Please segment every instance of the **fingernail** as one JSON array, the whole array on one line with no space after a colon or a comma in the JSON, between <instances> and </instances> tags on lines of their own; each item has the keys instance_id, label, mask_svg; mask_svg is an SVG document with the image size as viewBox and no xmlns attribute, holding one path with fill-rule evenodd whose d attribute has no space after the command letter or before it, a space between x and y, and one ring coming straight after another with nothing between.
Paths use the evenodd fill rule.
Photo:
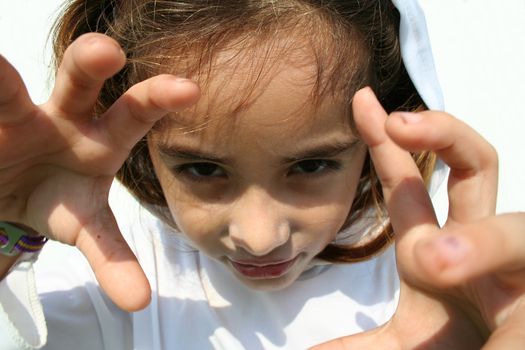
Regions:
<instances>
[{"instance_id":1,"label":"fingernail","mask_svg":"<svg viewBox=\"0 0 525 350\"><path fill-rule=\"evenodd\" d=\"M176 77L175 80L176 83L179 84L191 83L191 84L195 85L195 83L191 80L186 78L180 77Z\"/></svg>"},{"instance_id":2,"label":"fingernail","mask_svg":"<svg viewBox=\"0 0 525 350\"><path fill-rule=\"evenodd\" d=\"M433 239L429 242L437 251L441 259L448 265L455 265L461 262L467 255L470 249L470 246L466 240L460 237L453 235L443 235Z\"/></svg>"},{"instance_id":3,"label":"fingernail","mask_svg":"<svg viewBox=\"0 0 525 350\"><path fill-rule=\"evenodd\" d=\"M405 123L408 124L414 124L420 122L422 119L422 115L417 113L402 112L398 112L395 114L402 118Z\"/></svg>"},{"instance_id":4,"label":"fingernail","mask_svg":"<svg viewBox=\"0 0 525 350\"><path fill-rule=\"evenodd\" d=\"M365 92L374 94L373 90L370 86L366 86L364 87L359 90L364 91L365 91Z\"/></svg>"},{"instance_id":5,"label":"fingernail","mask_svg":"<svg viewBox=\"0 0 525 350\"><path fill-rule=\"evenodd\" d=\"M94 36L89 38L86 42L86 44L90 46L91 49L97 49L100 47L105 50L108 50L109 48L113 49L120 54L124 55L125 57L125 53L121 47L116 41L104 39L99 36Z\"/></svg>"}]
</instances>

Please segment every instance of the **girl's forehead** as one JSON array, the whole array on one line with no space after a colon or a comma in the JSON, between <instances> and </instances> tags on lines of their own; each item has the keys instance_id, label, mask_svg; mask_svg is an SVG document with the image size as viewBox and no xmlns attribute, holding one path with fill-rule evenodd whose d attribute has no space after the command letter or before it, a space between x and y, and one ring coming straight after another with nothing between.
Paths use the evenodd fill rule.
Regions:
<instances>
[{"instance_id":1,"label":"girl's forehead","mask_svg":"<svg viewBox=\"0 0 525 350\"><path fill-rule=\"evenodd\" d=\"M175 116L185 126L190 127L204 123L212 119L230 120L258 102L263 94L273 96L274 102L283 105L282 118L288 118L310 104L317 105L327 98L345 100L348 106L354 91L364 83L367 68L362 63L362 46L356 42L342 49L328 39L321 44L309 35L295 30L288 33L281 31L270 37L260 37L255 35L244 40L228 42L222 47L203 52L187 52L182 56L175 55L173 60L166 61L172 68L167 72L187 77L197 82L202 92L202 98L195 108ZM300 104L295 104L302 108L290 110L291 102L301 98ZM342 51L349 55L342 60Z\"/></svg>"},{"instance_id":2,"label":"girl's forehead","mask_svg":"<svg viewBox=\"0 0 525 350\"><path fill-rule=\"evenodd\" d=\"M297 79L305 77L299 72L295 72L291 69L286 69L272 78L266 85L255 92L255 96L250 103L234 111L230 108L226 108L215 100L210 107L208 95L204 93L202 100L190 111L171 116L156 141L163 145L202 150L234 159L245 157L256 159L265 155L293 154L295 149L304 149L315 145L327 143L344 144L354 140L355 136L351 128L343 101L328 97L317 103L312 102L310 96L311 86L304 84L296 84ZM211 85L210 89L220 89L219 97L225 97L221 101L234 98L238 87L233 82L226 88L221 88L219 79L216 86Z\"/></svg>"},{"instance_id":3,"label":"girl's forehead","mask_svg":"<svg viewBox=\"0 0 525 350\"><path fill-rule=\"evenodd\" d=\"M219 61L208 74L205 83L201 87L201 98L195 106L185 111L170 116L162 129L166 131L173 128L178 130L183 129L195 132L199 130L215 133L219 129L231 130L249 122L253 127L308 128L318 124L316 119L329 115L346 123L349 119L346 99L329 94L319 99L316 94L317 74L317 66L314 60L302 53L297 52L295 57L289 56L273 60L270 64L263 67L256 67L259 57L246 58L228 62L230 52L224 54L224 61Z\"/></svg>"}]
</instances>

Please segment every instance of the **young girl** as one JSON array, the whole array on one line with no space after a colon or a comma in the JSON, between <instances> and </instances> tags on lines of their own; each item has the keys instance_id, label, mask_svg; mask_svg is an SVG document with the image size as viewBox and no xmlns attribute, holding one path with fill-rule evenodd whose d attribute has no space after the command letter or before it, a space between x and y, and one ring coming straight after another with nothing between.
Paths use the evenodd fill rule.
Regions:
<instances>
[{"instance_id":1,"label":"young girl","mask_svg":"<svg viewBox=\"0 0 525 350\"><path fill-rule=\"evenodd\" d=\"M3 58L0 64L0 220L0 272L4 278L0 285L0 343L3 349L47 348L52 349L293 349L316 348L471 349L515 349L525 347L524 266L525 257L524 218L522 214L494 215L498 160L491 146L466 125L444 113L423 110L442 108L421 13L415 1L368 0L354 1L235 1L71 0L56 27L55 50L58 68L54 90L47 104L33 106L16 71ZM444 227L439 229L427 191L438 183L444 168L433 154L449 165L450 216ZM79 247L56 266L32 265L47 238Z\"/></svg>"}]
</instances>

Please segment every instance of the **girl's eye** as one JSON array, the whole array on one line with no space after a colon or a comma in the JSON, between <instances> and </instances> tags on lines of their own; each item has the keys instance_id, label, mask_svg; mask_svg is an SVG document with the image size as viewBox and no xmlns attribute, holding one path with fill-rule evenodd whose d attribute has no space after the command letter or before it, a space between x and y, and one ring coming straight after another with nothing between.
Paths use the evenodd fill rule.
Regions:
<instances>
[{"instance_id":1,"label":"girl's eye","mask_svg":"<svg viewBox=\"0 0 525 350\"><path fill-rule=\"evenodd\" d=\"M219 165L212 163L203 162L201 163L192 163L180 165L175 168L176 173L187 177L195 181L203 181L210 180L214 178L221 178L226 176L225 172Z\"/></svg>"},{"instance_id":2,"label":"girl's eye","mask_svg":"<svg viewBox=\"0 0 525 350\"><path fill-rule=\"evenodd\" d=\"M302 174L307 175L321 175L321 174L329 171L338 170L341 168L341 164L339 162L331 160L312 159L300 161L293 165L291 169L289 174L292 175L296 174L298 175Z\"/></svg>"}]
</instances>

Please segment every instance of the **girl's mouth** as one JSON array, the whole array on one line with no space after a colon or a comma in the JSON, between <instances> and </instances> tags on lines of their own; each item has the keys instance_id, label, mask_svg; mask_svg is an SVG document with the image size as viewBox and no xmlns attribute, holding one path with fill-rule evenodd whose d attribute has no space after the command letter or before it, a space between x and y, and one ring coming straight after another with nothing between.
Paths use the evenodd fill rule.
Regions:
<instances>
[{"instance_id":1,"label":"girl's mouth","mask_svg":"<svg viewBox=\"0 0 525 350\"><path fill-rule=\"evenodd\" d=\"M246 277L254 279L271 278L276 278L281 276L287 273L296 261L298 257L298 255L292 259L285 261L277 263L272 263L260 264L255 262L251 263L247 262L237 262L229 259L230 264L240 273Z\"/></svg>"}]
</instances>

